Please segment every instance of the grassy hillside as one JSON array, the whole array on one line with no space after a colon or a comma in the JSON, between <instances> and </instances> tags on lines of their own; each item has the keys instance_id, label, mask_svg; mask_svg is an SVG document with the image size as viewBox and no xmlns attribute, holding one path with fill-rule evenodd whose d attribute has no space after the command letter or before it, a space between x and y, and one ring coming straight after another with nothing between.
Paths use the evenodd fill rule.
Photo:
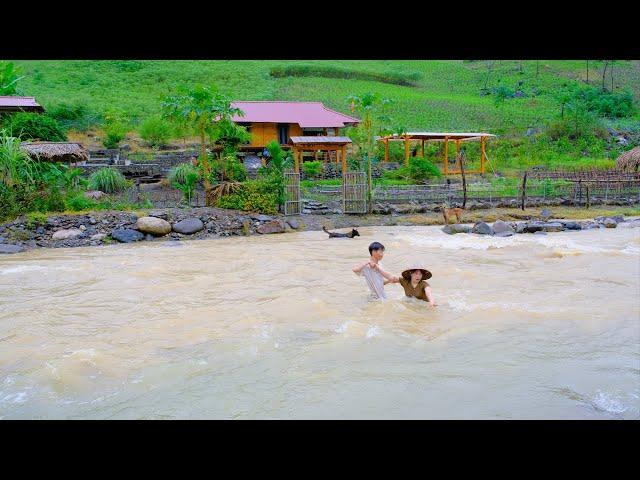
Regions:
<instances>
[{"instance_id":1,"label":"grassy hillside","mask_svg":"<svg viewBox=\"0 0 640 480\"><path fill-rule=\"evenodd\" d=\"M173 86L182 83L214 84L234 98L246 100L317 100L332 108L348 113L347 95L375 92L394 101L388 112L395 122L410 130L463 131L486 131L504 136L493 148L494 166L508 170L547 161L607 165L619 151L607 144L533 146L522 140L527 129L544 127L559 117L560 107L555 95L564 83L580 82L586 78L586 61L265 61L15 61L27 76L20 84L21 93L35 96L47 109L62 102L85 103L97 118L111 107L123 107L131 116L134 124L159 111L161 99ZM640 94L640 61L620 61L614 66L614 90L632 90L637 104ZM500 86L524 92L525 97L508 99L499 105L495 104L495 94L482 96L483 87L489 90ZM640 132L640 115L605 123L605 125ZM602 62L590 61L589 82L601 86ZM302 68L303 75L305 65L309 67L307 76L274 76L273 72L291 67ZM334 72L351 78L325 78ZM611 80L607 72L606 87L611 88Z\"/></svg>"}]
</instances>

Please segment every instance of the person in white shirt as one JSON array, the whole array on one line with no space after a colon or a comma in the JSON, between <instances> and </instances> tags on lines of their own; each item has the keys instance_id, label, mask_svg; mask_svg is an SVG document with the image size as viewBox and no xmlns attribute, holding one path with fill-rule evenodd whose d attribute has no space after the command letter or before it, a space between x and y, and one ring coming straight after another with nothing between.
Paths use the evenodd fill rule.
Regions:
<instances>
[{"instance_id":1,"label":"person in white shirt","mask_svg":"<svg viewBox=\"0 0 640 480\"><path fill-rule=\"evenodd\" d=\"M384 255L385 246L378 242L372 242L369 246L370 259L354 267L352 271L358 275L364 277L369 288L374 298L379 299L387 299L384 289L384 283L396 283L399 279L391 275L383 270L380 262Z\"/></svg>"}]
</instances>

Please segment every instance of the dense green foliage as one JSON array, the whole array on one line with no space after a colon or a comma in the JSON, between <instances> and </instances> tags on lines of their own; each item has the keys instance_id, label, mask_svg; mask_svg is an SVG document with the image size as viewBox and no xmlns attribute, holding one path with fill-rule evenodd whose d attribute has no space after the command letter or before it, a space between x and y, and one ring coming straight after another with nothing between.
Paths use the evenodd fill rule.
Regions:
<instances>
[{"instance_id":1,"label":"dense green foliage","mask_svg":"<svg viewBox=\"0 0 640 480\"><path fill-rule=\"evenodd\" d=\"M98 170L90 175L89 180L89 187L93 190L98 190L107 193L116 193L125 189L129 184L121 172L113 168L106 167Z\"/></svg>"},{"instance_id":2,"label":"dense green foliage","mask_svg":"<svg viewBox=\"0 0 640 480\"><path fill-rule=\"evenodd\" d=\"M105 120L104 125L105 135L103 142L104 147L108 149L116 149L125 138L130 127L128 114L121 109L117 108L111 108L105 115Z\"/></svg>"},{"instance_id":3,"label":"dense green foliage","mask_svg":"<svg viewBox=\"0 0 640 480\"><path fill-rule=\"evenodd\" d=\"M431 160L418 156L414 157L410 157L408 166L403 166L395 170L387 170L383 172L382 178L387 181L396 180L408 181L412 183L421 183L430 179L440 177L441 173L438 167Z\"/></svg>"},{"instance_id":4,"label":"dense green foliage","mask_svg":"<svg viewBox=\"0 0 640 480\"><path fill-rule=\"evenodd\" d=\"M268 180L256 180L244 182L239 190L233 194L222 196L218 201L216 207L234 209L269 214L276 214L278 211L278 196L273 190L272 185Z\"/></svg>"},{"instance_id":5,"label":"dense green foliage","mask_svg":"<svg viewBox=\"0 0 640 480\"><path fill-rule=\"evenodd\" d=\"M324 66L304 64L292 64L285 66L279 66L271 67L269 72L271 76L275 78L290 77L309 77L332 78L373 81L404 86L417 86L422 74L418 72L407 73L394 71L378 72L370 72L332 66Z\"/></svg>"},{"instance_id":6,"label":"dense green foliage","mask_svg":"<svg viewBox=\"0 0 640 480\"><path fill-rule=\"evenodd\" d=\"M60 142L66 141L66 133L60 124L51 116L34 113L21 112L13 114L6 119L3 124L4 128L22 140L34 140Z\"/></svg>"},{"instance_id":7,"label":"dense green foliage","mask_svg":"<svg viewBox=\"0 0 640 480\"><path fill-rule=\"evenodd\" d=\"M323 169L323 162L317 161L312 161L308 162L301 163L301 168L304 175L308 178L315 178L319 177L322 173Z\"/></svg>"},{"instance_id":8,"label":"dense green foliage","mask_svg":"<svg viewBox=\"0 0 640 480\"><path fill-rule=\"evenodd\" d=\"M18 67L12 62L4 62L0 61L0 95L4 96L15 95L18 93L18 82L25 76L20 76L20 67Z\"/></svg>"},{"instance_id":9,"label":"dense green foliage","mask_svg":"<svg viewBox=\"0 0 640 480\"><path fill-rule=\"evenodd\" d=\"M172 186L182 191L185 199L188 204L190 202L197 183L200 179L200 172L195 167L188 163L183 163L171 169L168 179Z\"/></svg>"},{"instance_id":10,"label":"dense green foliage","mask_svg":"<svg viewBox=\"0 0 640 480\"><path fill-rule=\"evenodd\" d=\"M82 101L78 101L71 103L64 101L53 105L47 109L47 115L57 121L64 129L74 129L78 131L86 131L92 126L102 122L103 118L90 110L86 102Z\"/></svg>"},{"instance_id":11,"label":"dense green foliage","mask_svg":"<svg viewBox=\"0 0 640 480\"><path fill-rule=\"evenodd\" d=\"M167 121L157 114L144 120L140 125L138 129L141 138L146 141L149 146L156 147L164 146L168 144L172 137L174 132L174 129L170 122Z\"/></svg>"}]
</instances>

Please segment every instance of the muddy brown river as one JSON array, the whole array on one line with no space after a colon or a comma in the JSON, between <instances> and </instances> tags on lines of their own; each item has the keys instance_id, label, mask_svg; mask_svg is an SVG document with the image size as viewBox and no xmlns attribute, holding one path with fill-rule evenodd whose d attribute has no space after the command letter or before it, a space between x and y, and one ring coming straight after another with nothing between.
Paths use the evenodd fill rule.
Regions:
<instances>
[{"instance_id":1,"label":"muddy brown river","mask_svg":"<svg viewBox=\"0 0 640 480\"><path fill-rule=\"evenodd\" d=\"M361 238L329 240L324 232L66 249L45 249L0 257L0 418L5 419L444 419L640 419L640 228L623 228L494 238L471 235L446 235L437 227L391 227L360 228ZM367 245L376 239L386 246L383 268L397 275L415 258L422 259L433 273L431 284L438 307L404 298L401 286L387 285L388 301L369 301L364 280L351 272L351 268L368 257Z\"/></svg>"}]
</instances>

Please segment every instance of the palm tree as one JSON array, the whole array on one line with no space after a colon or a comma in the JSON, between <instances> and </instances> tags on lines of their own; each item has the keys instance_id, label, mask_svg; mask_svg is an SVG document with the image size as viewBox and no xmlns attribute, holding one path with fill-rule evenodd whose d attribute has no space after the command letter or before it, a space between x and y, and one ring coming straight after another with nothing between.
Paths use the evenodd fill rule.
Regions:
<instances>
[{"instance_id":1,"label":"palm tree","mask_svg":"<svg viewBox=\"0 0 640 480\"><path fill-rule=\"evenodd\" d=\"M198 133L200 140L200 160L204 173L204 185L208 204L211 185L210 175L211 169L206 149L206 142L207 134L212 134L214 125L221 120L230 121L234 115L243 116L243 112L239 109L231 106L231 99L225 95L218 92L216 88L197 85L190 89L184 86L179 87L176 94L165 97L162 106L164 116L191 127Z\"/></svg>"}]
</instances>

